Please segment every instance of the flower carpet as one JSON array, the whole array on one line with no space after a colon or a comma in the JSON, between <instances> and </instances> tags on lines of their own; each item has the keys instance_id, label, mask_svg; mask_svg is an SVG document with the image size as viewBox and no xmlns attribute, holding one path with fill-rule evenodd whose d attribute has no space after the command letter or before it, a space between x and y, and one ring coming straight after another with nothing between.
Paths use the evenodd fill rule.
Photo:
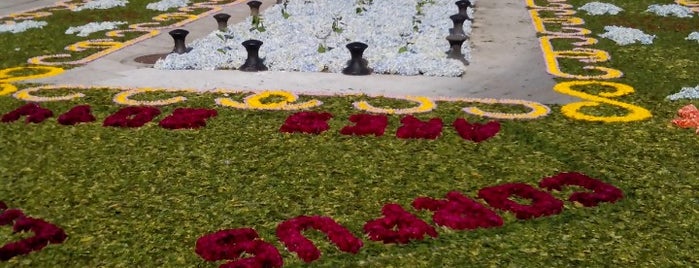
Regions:
<instances>
[{"instance_id":1,"label":"flower carpet","mask_svg":"<svg viewBox=\"0 0 699 268\"><path fill-rule=\"evenodd\" d=\"M699 166L699 109L694 88L699 86L699 45L693 37L699 30L699 1L613 0L602 3L583 0L522 0L522 10L531 21L531 34L537 36L546 70L557 83L550 91L578 98L568 104L551 104L521 99L350 94L295 93L282 89L243 90L227 88L208 90L169 88L135 88L39 84L27 80L55 76L192 21L215 14L222 6L242 4L231 0L156 1L150 0L61 0L51 6L13 13L0 20L0 102L0 267L579 267L690 267L699 265L695 247L699 237ZM377 0L352 0L356 4L368 10ZM420 8L442 2L418 0Z\"/></svg>"}]
</instances>

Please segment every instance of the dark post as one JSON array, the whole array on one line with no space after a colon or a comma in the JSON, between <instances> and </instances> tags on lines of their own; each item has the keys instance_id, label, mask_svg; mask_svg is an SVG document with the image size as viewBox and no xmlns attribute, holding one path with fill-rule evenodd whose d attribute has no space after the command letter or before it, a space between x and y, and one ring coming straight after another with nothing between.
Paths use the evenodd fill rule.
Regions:
<instances>
[{"instance_id":1,"label":"dark post","mask_svg":"<svg viewBox=\"0 0 699 268\"><path fill-rule=\"evenodd\" d=\"M247 40L241 43L246 49L248 55L246 60L244 64L238 70L249 72L265 71L269 69L263 64L263 60L259 56L259 50L263 42L259 40L250 39L252 40Z\"/></svg>"},{"instance_id":2,"label":"dark post","mask_svg":"<svg viewBox=\"0 0 699 268\"><path fill-rule=\"evenodd\" d=\"M262 3L262 2L253 0L247 3L247 4L250 8L251 12L251 16L255 17L259 16L259 9Z\"/></svg>"},{"instance_id":3,"label":"dark post","mask_svg":"<svg viewBox=\"0 0 699 268\"><path fill-rule=\"evenodd\" d=\"M450 49L448 53L447 58L454 59L461 61L465 65L469 65L469 63L465 58L461 51L462 46L464 42L468 39L465 35L450 35L446 37L450 45Z\"/></svg>"},{"instance_id":4,"label":"dark post","mask_svg":"<svg viewBox=\"0 0 699 268\"><path fill-rule=\"evenodd\" d=\"M368 45L360 42L354 42L346 45L351 54L351 59L348 63L347 68L343 69L342 73L348 75L368 75L372 72L368 67L368 62L362 58L364 50L369 47Z\"/></svg>"},{"instance_id":5,"label":"dark post","mask_svg":"<svg viewBox=\"0 0 699 268\"><path fill-rule=\"evenodd\" d=\"M188 33L190 33L186 30L182 29L176 29L169 32L169 33L172 37L174 40L174 47L173 52L180 54L183 54L187 52L187 49L185 43L185 39Z\"/></svg>"},{"instance_id":6,"label":"dark post","mask_svg":"<svg viewBox=\"0 0 699 268\"><path fill-rule=\"evenodd\" d=\"M229 14L223 13L218 13L213 16L214 18L217 22L218 26L218 30L223 32L227 31L228 21L231 16Z\"/></svg>"},{"instance_id":7,"label":"dark post","mask_svg":"<svg viewBox=\"0 0 699 268\"><path fill-rule=\"evenodd\" d=\"M468 12L467 11L469 7L472 7L472 5L470 1L466 0L460 0L455 3L457 6L459 11L458 14L460 15L467 16L465 17L469 20L473 20L468 16Z\"/></svg>"},{"instance_id":8,"label":"dark post","mask_svg":"<svg viewBox=\"0 0 699 268\"><path fill-rule=\"evenodd\" d=\"M456 15L449 16L452 21L454 26L450 31L450 35L461 35L466 36L466 35L463 29L463 25L465 21L468 18L465 16L460 14L456 14Z\"/></svg>"}]
</instances>

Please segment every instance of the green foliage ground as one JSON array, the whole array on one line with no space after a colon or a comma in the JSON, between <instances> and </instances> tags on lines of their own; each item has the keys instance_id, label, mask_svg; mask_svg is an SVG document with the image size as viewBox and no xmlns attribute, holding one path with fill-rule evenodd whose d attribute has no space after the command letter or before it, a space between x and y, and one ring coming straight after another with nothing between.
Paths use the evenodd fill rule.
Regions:
<instances>
[{"instance_id":1,"label":"green foliage ground","mask_svg":"<svg viewBox=\"0 0 699 268\"><path fill-rule=\"evenodd\" d=\"M217 267L200 259L194 252L194 243L199 236L225 228L252 227L280 250L288 267L306 266L275 239L274 230L278 222L300 215L328 215L360 236L364 222L380 216L381 205L391 201L406 206L417 196L441 197L452 189L474 196L479 188L509 182L537 183L541 178L563 171L579 171L617 186L625 192L625 200L588 209L567 202L564 212L555 216L525 221L516 220L510 213L501 213L507 222L500 228L471 231L453 231L439 228L440 237L397 247L368 241L358 255L343 254L323 239L315 239L324 255L310 267L687 267L699 265L696 244L699 239L699 166L699 143L693 130L676 128L669 123L679 107L699 101L667 101L663 98L683 87L699 85L699 43L683 39L692 31L699 31L699 19L660 18L643 12L650 3L670 4L670 1L608 1L627 10L622 15L589 17L580 12L590 30L599 35L604 25L634 26L658 36L654 45L618 46L606 39L593 47L607 50L613 57L608 66L624 71L625 77L614 81L634 86L635 94L617 99L647 108L654 117L641 123L609 124L574 121L560 114L560 107L552 106L553 113L544 119L529 121L503 121L502 133L479 145L461 139L449 126L438 140L401 140L394 137L400 117L391 115L387 134L382 137L347 137L337 133L352 113L351 102L362 97L321 98L326 104L314 110L332 112L331 130L318 136L281 134L277 130L290 112L243 111L215 106L211 95L187 95L188 102L164 107L156 122L177 107L215 107L220 114L200 130L170 131L151 123L139 129L103 128L99 122L66 128L52 119L40 124L13 123L0 125L0 201L63 227L70 237L62 244L49 246L41 251L0 263L0 267ZM28 42L0 45L3 57L11 46L21 46L24 54L2 60L2 68L23 65L27 57L46 54L33 48L37 43L56 54L66 45L40 41L49 32L34 30L20 34L0 34L3 40L14 37ZM99 121L120 108L110 100L115 92L95 90L79 101L41 104L59 114L78 104L90 103ZM441 117L447 125L460 116L479 122L484 120L459 112L463 104L441 104L435 112L420 114L419 118ZM24 103L5 95L0 98L0 113L9 112ZM0 229L0 244L18 239L8 226ZM588 1L569 0L577 8ZM430 222L428 213L417 213L422 218ZM620 113L609 106L604 112ZM310 231L311 238L322 237Z\"/></svg>"}]
</instances>

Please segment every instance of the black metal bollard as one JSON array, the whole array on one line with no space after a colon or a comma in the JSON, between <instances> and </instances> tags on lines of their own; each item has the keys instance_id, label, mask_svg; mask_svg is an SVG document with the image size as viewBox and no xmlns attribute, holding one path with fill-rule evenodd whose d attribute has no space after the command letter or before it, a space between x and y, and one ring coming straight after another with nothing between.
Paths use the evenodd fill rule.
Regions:
<instances>
[{"instance_id":1,"label":"black metal bollard","mask_svg":"<svg viewBox=\"0 0 699 268\"><path fill-rule=\"evenodd\" d=\"M251 16L255 17L259 16L259 9L262 4L262 2L254 0L247 3L247 4L250 8L251 14Z\"/></svg>"},{"instance_id":2,"label":"black metal bollard","mask_svg":"<svg viewBox=\"0 0 699 268\"><path fill-rule=\"evenodd\" d=\"M468 39L465 35L450 35L446 37L446 38L450 45L450 49L448 53L447 58L454 59L461 61L465 65L469 65L469 63L465 58L461 51L462 46L464 42Z\"/></svg>"},{"instance_id":3,"label":"black metal bollard","mask_svg":"<svg viewBox=\"0 0 699 268\"><path fill-rule=\"evenodd\" d=\"M463 29L463 25L467 17L463 15L458 14L450 16L454 26L450 31L450 35L461 35L466 36L466 34Z\"/></svg>"},{"instance_id":4,"label":"black metal bollard","mask_svg":"<svg viewBox=\"0 0 699 268\"><path fill-rule=\"evenodd\" d=\"M218 26L218 30L223 32L227 31L228 23L229 18L232 17L228 14L224 13L218 13L213 16L214 18L217 22Z\"/></svg>"},{"instance_id":5,"label":"black metal bollard","mask_svg":"<svg viewBox=\"0 0 699 268\"><path fill-rule=\"evenodd\" d=\"M472 5L471 2L467 0L461 0L454 3L457 5L459 11L458 14L460 15L467 16L465 17L469 20L471 20L473 19L468 16L468 8L473 6Z\"/></svg>"},{"instance_id":6,"label":"black metal bollard","mask_svg":"<svg viewBox=\"0 0 699 268\"><path fill-rule=\"evenodd\" d=\"M190 33L186 30L182 29L176 29L169 32L169 33L172 37L174 40L174 48L172 52L180 54L183 54L187 52L187 49L185 43L185 39L188 33Z\"/></svg>"},{"instance_id":7,"label":"black metal bollard","mask_svg":"<svg viewBox=\"0 0 699 268\"><path fill-rule=\"evenodd\" d=\"M363 57L363 53L368 46L367 44L359 42L354 42L346 45L351 54L351 58L348 62L347 67L343 69L342 73L348 75L368 75L371 73L371 69L368 68L368 63Z\"/></svg>"},{"instance_id":8,"label":"black metal bollard","mask_svg":"<svg viewBox=\"0 0 699 268\"><path fill-rule=\"evenodd\" d=\"M265 71L269 69L264 65L263 60L259 56L259 50L263 42L259 40L250 39L252 40L247 40L242 43L246 50L248 55L246 60L244 64L238 70L249 72Z\"/></svg>"}]
</instances>

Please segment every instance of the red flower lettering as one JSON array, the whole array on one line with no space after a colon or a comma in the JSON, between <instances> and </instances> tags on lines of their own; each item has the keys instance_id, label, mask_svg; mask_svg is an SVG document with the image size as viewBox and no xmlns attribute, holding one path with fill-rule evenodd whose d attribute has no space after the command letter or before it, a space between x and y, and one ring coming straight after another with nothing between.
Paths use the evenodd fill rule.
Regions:
<instances>
[{"instance_id":1,"label":"red flower lettering","mask_svg":"<svg viewBox=\"0 0 699 268\"><path fill-rule=\"evenodd\" d=\"M515 213L517 219L527 219L557 214L563 211L563 202L557 199L550 194L523 183L509 183L496 186L488 187L479 190L478 197L483 199L491 206L495 208ZM509 199L512 195L532 200L531 205L522 205Z\"/></svg>"},{"instance_id":2,"label":"red flower lettering","mask_svg":"<svg viewBox=\"0 0 699 268\"><path fill-rule=\"evenodd\" d=\"M279 224L276 232L279 239L287 248L290 252L296 252L301 259L306 262L311 262L318 259L321 254L319 250L310 240L303 236L302 231L307 229L312 228L325 233L330 240L334 244L342 251L356 254L363 245L363 242L344 227L335 222L334 220L328 217L314 216L300 216L295 218L287 220Z\"/></svg>"},{"instance_id":3,"label":"red flower lettering","mask_svg":"<svg viewBox=\"0 0 699 268\"><path fill-rule=\"evenodd\" d=\"M280 128L280 132L287 133L296 133L319 134L329 129L329 126L327 122L333 116L329 113L309 112L297 112L287 117L284 123Z\"/></svg>"},{"instance_id":4,"label":"red flower lettering","mask_svg":"<svg viewBox=\"0 0 699 268\"><path fill-rule=\"evenodd\" d=\"M135 107L131 106L129 107L125 107L121 109L115 113L107 117L104 121L103 126L124 127L140 127L144 125L152 120L160 114L160 110L154 107Z\"/></svg>"},{"instance_id":5,"label":"red flower lettering","mask_svg":"<svg viewBox=\"0 0 699 268\"><path fill-rule=\"evenodd\" d=\"M554 176L545 178L540 181L539 186L549 190L560 190L565 186L574 185L579 186L593 191L591 192L574 192L567 200L574 202L578 202L587 207L597 206L600 202L608 202L613 203L623 198L623 194L620 189L609 184L580 173L574 172L569 173L560 173Z\"/></svg>"},{"instance_id":6,"label":"red flower lettering","mask_svg":"<svg viewBox=\"0 0 699 268\"><path fill-rule=\"evenodd\" d=\"M370 240L377 241L382 241L385 243L395 243L406 244L413 240L422 240L426 234L432 237L439 236L434 228L414 215L407 212L399 204L386 204L382 209L382 213L384 217L368 221L364 226L364 232L368 235Z\"/></svg>"},{"instance_id":7,"label":"red flower lettering","mask_svg":"<svg viewBox=\"0 0 699 268\"><path fill-rule=\"evenodd\" d=\"M6 261L16 256L28 254L34 251L39 251L49 244L58 244L63 242L67 237L64 231L60 228L43 220L25 216L21 210L15 209L7 209L6 205L0 202L0 207L3 211L0 215L0 225L8 225L13 223L13 233L29 231L34 232L34 236L22 239L22 240L6 244L0 247L0 261Z\"/></svg>"},{"instance_id":8,"label":"red flower lettering","mask_svg":"<svg viewBox=\"0 0 699 268\"><path fill-rule=\"evenodd\" d=\"M255 230L250 228L239 228L237 229L228 229L205 235L199 238L196 243L195 252L200 256L207 261L232 260L220 266L220 268L231 267L283 267L283 260L277 249L272 245L259 239L259 236ZM242 253L252 254L254 257L240 259Z\"/></svg>"},{"instance_id":9,"label":"red flower lettering","mask_svg":"<svg viewBox=\"0 0 699 268\"><path fill-rule=\"evenodd\" d=\"M420 197L415 199L411 205L416 209L425 209L436 212L433 215L433 220L436 224L458 230L496 227L503 226L503 219L494 212L483 205L471 199L456 191L451 191L446 196L447 200L440 200L427 197Z\"/></svg>"},{"instance_id":10,"label":"red flower lettering","mask_svg":"<svg viewBox=\"0 0 699 268\"><path fill-rule=\"evenodd\" d=\"M488 139L496 135L500 130L500 123L496 121L491 121L485 124L473 123L468 122L462 118L458 118L452 123L457 132L462 138L466 140L470 140L476 142L480 142Z\"/></svg>"},{"instance_id":11,"label":"red flower lettering","mask_svg":"<svg viewBox=\"0 0 699 268\"><path fill-rule=\"evenodd\" d=\"M343 127L340 131L341 134L346 135L370 135L381 136L383 135L388 124L388 120L387 116L383 115L360 114L356 114L349 117L349 121L354 122L356 125L347 126Z\"/></svg>"},{"instance_id":12,"label":"red flower lettering","mask_svg":"<svg viewBox=\"0 0 699 268\"><path fill-rule=\"evenodd\" d=\"M34 103L28 103L14 110L3 115L0 121L7 123L16 121L22 116L26 116L26 123L40 123L49 117L53 116L53 111L43 108L38 105Z\"/></svg>"},{"instance_id":13,"label":"red flower lettering","mask_svg":"<svg viewBox=\"0 0 699 268\"><path fill-rule=\"evenodd\" d=\"M211 117L217 116L217 111L213 109L209 109L185 108L176 108L170 116L168 116L159 122L160 126L167 129L182 129L184 128L193 129L202 127L206 125L206 120Z\"/></svg>"},{"instance_id":14,"label":"red flower lettering","mask_svg":"<svg viewBox=\"0 0 699 268\"><path fill-rule=\"evenodd\" d=\"M79 123L96 121L96 119L91 113L91 107L88 105L80 105L74 107L66 113L62 114L58 117L58 122L63 125L75 125Z\"/></svg>"},{"instance_id":15,"label":"red flower lettering","mask_svg":"<svg viewBox=\"0 0 699 268\"><path fill-rule=\"evenodd\" d=\"M399 127L395 136L402 139L435 139L441 134L443 125L441 118L433 118L426 122L421 121L413 116L409 114L401 119L402 126Z\"/></svg>"}]
</instances>

